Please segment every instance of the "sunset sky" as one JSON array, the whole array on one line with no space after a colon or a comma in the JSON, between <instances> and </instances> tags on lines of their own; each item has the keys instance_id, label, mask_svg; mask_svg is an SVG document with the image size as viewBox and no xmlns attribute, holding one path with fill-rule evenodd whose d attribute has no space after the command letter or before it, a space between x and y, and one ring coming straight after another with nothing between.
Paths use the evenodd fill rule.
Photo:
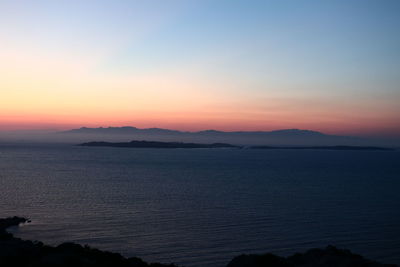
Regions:
<instances>
[{"instance_id":1,"label":"sunset sky","mask_svg":"<svg viewBox=\"0 0 400 267\"><path fill-rule=\"evenodd\" d=\"M157 127L187 130L215 129L222 130L268 130L288 128L310 129L334 134L347 134L365 136L400 136L400 0L339 0L335 1L281 0L270 1L226 0L174 0L144 1L56 0L40 1L0 0L0 130L35 129L64 129L80 127L115 126Z\"/></svg>"}]
</instances>

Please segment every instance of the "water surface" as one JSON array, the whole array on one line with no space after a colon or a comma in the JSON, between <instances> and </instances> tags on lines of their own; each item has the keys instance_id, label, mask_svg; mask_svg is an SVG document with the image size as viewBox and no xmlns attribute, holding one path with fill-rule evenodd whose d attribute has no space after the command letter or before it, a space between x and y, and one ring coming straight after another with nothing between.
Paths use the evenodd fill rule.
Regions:
<instances>
[{"instance_id":1,"label":"water surface","mask_svg":"<svg viewBox=\"0 0 400 267\"><path fill-rule=\"evenodd\" d=\"M37 239L49 244L57 244L67 241L71 241L121 253L126 256L138 256L147 261L172 262L187 266L225 266L232 257L244 253L272 252L281 255L287 255L315 247L322 247L332 244L383 262L400 264L400 153L396 151L328 151L304 150L182 149L140 149L97 147L83 147L67 145L9 145L0 145L0 216L25 216L31 218L33 222L15 231L17 236L28 239Z\"/></svg>"}]
</instances>

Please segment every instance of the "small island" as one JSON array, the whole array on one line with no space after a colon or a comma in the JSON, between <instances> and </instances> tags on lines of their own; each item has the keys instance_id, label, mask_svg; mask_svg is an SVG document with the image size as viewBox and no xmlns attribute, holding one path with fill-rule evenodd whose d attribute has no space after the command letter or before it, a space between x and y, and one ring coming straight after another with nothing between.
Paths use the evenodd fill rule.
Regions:
<instances>
[{"instance_id":1,"label":"small island","mask_svg":"<svg viewBox=\"0 0 400 267\"><path fill-rule=\"evenodd\" d=\"M391 151L395 149L391 148L382 147L370 146L348 146L339 145L335 146L253 146L249 148L254 149L274 149L303 150L361 150L366 151L368 150L373 151L377 150L382 151Z\"/></svg>"},{"instance_id":2,"label":"small island","mask_svg":"<svg viewBox=\"0 0 400 267\"><path fill-rule=\"evenodd\" d=\"M94 248L73 243L64 243L55 247L46 245L38 241L23 240L15 237L6 231L6 229L13 226L17 226L22 223L29 223L30 220L20 217L12 217L10 218L0 219L0 266L19 266L42 267L69 267L73 266L88 267L177 267L173 264L147 263L139 258L135 257L127 258L118 253L103 251ZM357 266L364 267L394 267L397 265L389 264L383 264L370 260L364 258L347 250L339 249L333 246L329 246L324 249L311 249L304 253L298 253L292 256L286 257L281 257L270 253L260 254L240 255L231 260L226 267L333 267L353 267Z\"/></svg>"},{"instance_id":3,"label":"small island","mask_svg":"<svg viewBox=\"0 0 400 267\"><path fill-rule=\"evenodd\" d=\"M240 148L239 146L223 143L202 144L198 143L194 143L172 142L148 141L134 141L128 142L89 142L80 144L80 146L101 147L116 147L139 148L184 148L188 149L199 148Z\"/></svg>"}]
</instances>

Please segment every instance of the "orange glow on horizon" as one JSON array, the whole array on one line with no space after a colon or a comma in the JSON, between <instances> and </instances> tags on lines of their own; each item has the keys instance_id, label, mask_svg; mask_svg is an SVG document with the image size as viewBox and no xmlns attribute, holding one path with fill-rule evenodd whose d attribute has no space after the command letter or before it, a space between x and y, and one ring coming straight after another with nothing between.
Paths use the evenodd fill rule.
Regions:
<instances>
[{"instance_id":1,"label":"orange glow on horizon","mask_svg":"<svg viewBox=\"0 0 400 267\"><path fill-rule=\"evenodd\" d=\"M7 4L1 4L0 31L0 130L33 129L70 129L84 126L89 127L130 125L141 128L154 127L194 131L209 129L231 131L270 130L294 128L314 130L330 134L400 136L400 97L397 58L398 14L387 5L378 15L374 9L352 9L347 15L349 25L342 23L342 13L337 13L337 19L325 21L318 16L310 16L310 9L292 9L285 5L275 10L272 5L245 5L251 12L247 13L234 4L220 6L201 1L148 4L103 2L90 5L82 1L72 4L18 4L11 1ZM320 5L317 10L334 13L328 6ZM346 11L352 5L335 3ZM300 17L286 16L292 12ZM358 12L364 15L354 19ZM377 27L370 27L372 20ZM235 20L228 14L236 14Z\"/></svg>"},{"instance_id":2,"label":"orange glow on horizon","mask_svg":"<svg viewBox=\"0 0 400 267\"><path fill-rule=\"evenodd\" d=\"M180 112L139 112L135 114L109 114L101 113L95 114L87 112L81 115L77 114L73 114L49 115L45 114L29 115L25 114L5 116L1 117L0 126L0 131L21 130L39 130L43 129L62 130L84 127L111 127L132 126L140 128L161 128L188 131L198 131L210 129L225 131L266 131L295 128L319 131L328 134L351 135L359 136L378 135L392 137L399 137L400 129L395 118L383 120L376 122L372 122L367 118L349 118L349 120L344 120L340 118L328 120L321 118L305 119L302 114L295 117L290 114L285 115L277 114L273 117L262 116L256 117L252 114L244 115L220 114L209 112L198 113Z\"/></svg>"}]
</instances>

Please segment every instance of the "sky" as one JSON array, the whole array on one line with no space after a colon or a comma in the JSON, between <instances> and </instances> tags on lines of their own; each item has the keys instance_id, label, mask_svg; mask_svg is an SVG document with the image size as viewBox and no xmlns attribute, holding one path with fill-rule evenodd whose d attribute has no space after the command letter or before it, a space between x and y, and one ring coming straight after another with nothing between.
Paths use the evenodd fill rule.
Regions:
<instances>
[{"instance_id":1,"label":"sky","mask_svg":"<svg viewBox=\"0 0 400 267\"><path fill-rule=\"evenodd\" d=\"M54 129L59 130L80 127L117 126L130 125L142 128L155 127L194 131L206 129L229 130L268 130L294 128L315 130L331 134L400 137L400 15L400 0L274 0L193 0L148 0L144 1L126 0L47 0L0 0L0 130Z\"/></svg>"}]
</instances>

